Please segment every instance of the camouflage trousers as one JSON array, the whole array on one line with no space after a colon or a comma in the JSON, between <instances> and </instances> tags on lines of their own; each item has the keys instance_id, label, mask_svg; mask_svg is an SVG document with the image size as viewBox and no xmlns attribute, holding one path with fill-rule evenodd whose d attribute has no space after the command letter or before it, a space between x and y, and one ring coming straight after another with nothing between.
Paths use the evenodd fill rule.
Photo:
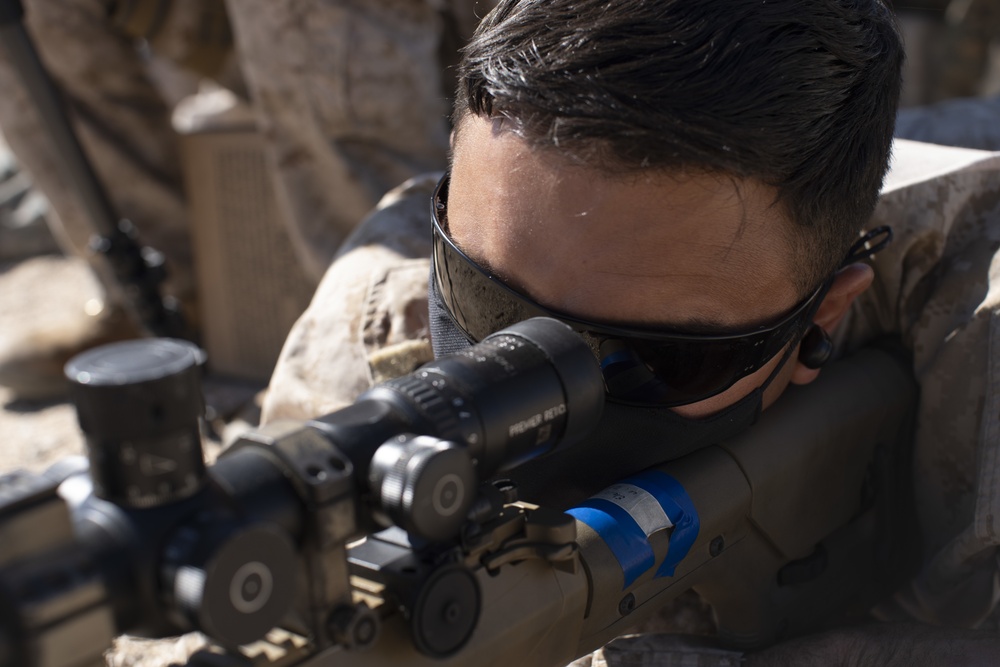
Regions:
<instances>
[{"instance_id":1,"label":"camouflage trousers","mask_svg":"<svg viewBox=\"0 0 1000 667\"><path fill-rule=\"evenodd\" d=\"M345 237L388 189L414 175L444 166L448 141L447 71L457 59L457 50L491 3L464 0L246 0L229 4L229 16L241 73L266 143L283 219L300 259L317 283ZM25 0L25 23L45 64L70 106L76 130L118 214L135 222L144 242L163 251L172 267L172 292L187 297L193 292L191 248L179 153L164 82L180 80L191 91L198 79L184 78L171 63L191 64L210 7L222 8L222 0L173 0L154 38L141 44L109 15L109 0ZM5 50L0 48L0 125L19 161L50 200L57 215L57 234L65 248L84 254L101 270L100 262L86 251L93 228L84 215L79 196L60 168L61 157L30 101Z\"/></svg>"},{"instance_id":2,"label":"camouflage trousers","mask_svg":"<svg viewBox=\"0 0 1000 667\"><path fill-rule=\"evenodd\" d=\"M25 1L25 23L43 62L73 110L76 131L118 213L140 226L144 241L165 252L176 269L174 292L181 295L191 292L191 256L177 147L170 126L170 114L132 40L112 29L107 16L107 3L102 0L77 0L63 3L29 0ZM36 186L48 196L55 214L54 232L64 249L86 254L108 283L112 286L107 269L87 252L93 225L84 215L80 196L62 169L62 158L31 102L6 49L0 47L0 128L22 167L30 173Z\"/></svg>"}]
</instances>

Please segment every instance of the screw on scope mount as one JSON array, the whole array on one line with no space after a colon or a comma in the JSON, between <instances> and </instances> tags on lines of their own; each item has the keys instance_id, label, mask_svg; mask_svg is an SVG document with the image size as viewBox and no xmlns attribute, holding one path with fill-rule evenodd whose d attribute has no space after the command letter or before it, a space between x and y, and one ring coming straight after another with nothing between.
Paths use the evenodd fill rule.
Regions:
<instances>
[{"instance_id":1,"label":"screw on scope mount","mask_svg":"<svg viewBox=\"0 0 1000 667\"><path fill-rule=\"evenodd\" d=\"M355 605L343 605L335 609L328 618L327 629L331 639L336 643L350 650L363 650L372 646L379 637L381 628L381 622L377 613L362 602Z\"/></svg>"},{"instance_id":2,"label":"screw on scope mount","mask_svg":"<svg viewBox=\"0 0 1000 667\"><path fill-rule=\"evenodd\" d=\"M190 496L202 487L206 477L201 440L201 423L204 407L200 384L201 368L205 360L204 352L189 342L172 339L145 339L116 343L92 349L71 359L65 369L81 429L85 434L96 495L124 506L140 508L154 507Z\"/></svg>"}]
</instances>

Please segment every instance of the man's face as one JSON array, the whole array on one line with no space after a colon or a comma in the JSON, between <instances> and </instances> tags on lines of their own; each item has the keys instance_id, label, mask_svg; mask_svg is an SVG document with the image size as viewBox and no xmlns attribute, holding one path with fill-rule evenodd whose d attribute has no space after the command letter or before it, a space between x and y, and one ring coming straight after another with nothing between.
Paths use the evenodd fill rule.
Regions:
<instances>
[{"instance_id":1,"label":"man's face","mask_svg":"<svg viewBox=\"0 0 1000 667\"><path fill-rule=\"evenodd\" d=\"M666 174L658 171L615 179L531 149L503 123L471 116L463 120L454 145L447 221L452 239L474 260L493 271L513 287L549 308L581 318L599 321L657 326L681 331L747 332L790 311L802 299L792 279L793 261L785 235L791 224L774 204L776 190L753 180L705 174ZM780 354L763 367L715 397L675 409L686 416L703 416L728 406L762 384L779 362ZM765 407L786 387L793 365L789 362L765 393Z\"/></svg>"}]
</instances>

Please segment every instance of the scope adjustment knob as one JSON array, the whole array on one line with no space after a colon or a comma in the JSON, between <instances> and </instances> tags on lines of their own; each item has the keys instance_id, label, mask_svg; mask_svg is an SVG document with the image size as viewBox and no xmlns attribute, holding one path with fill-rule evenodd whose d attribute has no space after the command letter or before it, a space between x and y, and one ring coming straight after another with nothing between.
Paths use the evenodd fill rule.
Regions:
<instances>
[{"instance_id":1,"label":"scope adjustment knob","mask_svg":"<svg viewBox=\"0 0 1000 667\"><path fill-rule=\"evenodd\" d=\"M440 660L450 657L467 644L478 624L482 607L482 595L475 577L468 569L457 565L438 568L423 584L419 594L410 610L410 626L415 645L421 653Z\"/></svg>"},{"instance_id":2,"label":"scope adjustment knob","mask_svg":"<svg viewBox=\"0 0 1000 667\"><path fill-rule=\"evenodd\" d=\"M423 435L404 434L391 439L379 447L372 459L369 477L370 487L384 514L391 522L412 534L431 541L443 541L454 537L462 526L475 499L477 487L477 477L473 463L467 449L455 443Z\"/></svg>"},{"instance_id":3,"label":"scope adjustment knob","mask_svg":"<svg viewBox=\"0 0 1000 667\"><path fill-rule=\"evenodd\" d=\"M191 496L202 488L206 478L200 428L204 407L200 381L206 353L188 341L161 338L126 341L97 347L76 356L67 363L65 372L81 429L85 436L96 495L126 507L152 508Z\"/></svg>"},{"instance_id":4,"label":"scope adjustment knob","mask_svg":"<svg viewBox=\"0 0 1000 667\"><path fill-rule=\"evenodd\" d=\"M233 527L220 523L208 523L182 528L167 547L162 572L168 600L182 624L199 630L225 646L234 647L260 639L288 613L294 600L297 566L295 551L290 539L277 529L266 525Z\"/></svg>"}]
</instances>

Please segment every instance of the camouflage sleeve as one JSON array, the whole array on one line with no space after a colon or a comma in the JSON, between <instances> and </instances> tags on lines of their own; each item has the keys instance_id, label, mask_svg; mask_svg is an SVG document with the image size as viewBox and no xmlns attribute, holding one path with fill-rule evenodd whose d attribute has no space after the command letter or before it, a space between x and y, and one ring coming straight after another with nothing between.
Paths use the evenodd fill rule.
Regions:
<instances>
[{"instance_id":1,"label":"camouflage sleeve","mask_svg":"<svg viewBox=\"0 0 1000 667\"><path fill-rule=\"evenodd\" d=\"M926 622L973 627L996 606L996 549L1000 541L1000 380L1000 327L997 319L1000 277L997 251L1000 247L1000 155L897 140L890 177L871 225L891 224L897 237L891 247L875 259L876 283L859 300L839 334L842 348L856 347L884 334L899 335L913 354L914 368L921 390L914 455L914 475L917 509L923 534L925 568L899 603L908 614Z\"/></svg>"},{"instance_id":2,"label":"camouflage sleeve","mask_svg":"<svg viewBox=\"0 0 1000 667\"><path fill-rule=\"evenodd\" d=\"M317 281L323 276L339 245L390 188L418 174L444 168L448 144L447 105L442 86L439 52L444 19L430 0L325 0L231 0L228 5L240 59L276 177L277 193L297 252Z\"/></svg>"},{"instance_id":3,"label":"camouflage sleeve","mask_svg":"<svg viewBox=\"0 0 1000 667\"><path fill-rule=\"evenodd\" d=\"M431 174L413 179L387 194L373 213L350 236L318 288L309 307L294 326L282 350L262 408L262 422L280 418L307 418L325 414L348 404L376 381L409 372L433 357L429 341L427 303L430 245L429 200L439 174Z\"/></svg>"}]
</instances>

